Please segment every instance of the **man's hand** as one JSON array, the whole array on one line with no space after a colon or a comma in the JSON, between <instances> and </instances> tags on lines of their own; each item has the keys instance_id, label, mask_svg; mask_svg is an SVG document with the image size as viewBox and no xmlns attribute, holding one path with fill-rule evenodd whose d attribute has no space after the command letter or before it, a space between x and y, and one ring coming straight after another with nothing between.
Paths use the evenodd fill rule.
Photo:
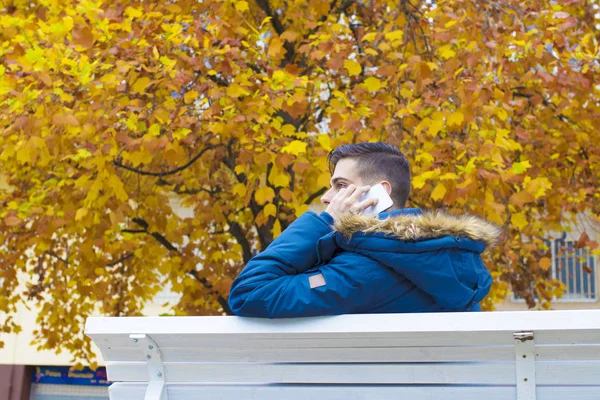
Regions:
<instances>
[{"instance_id":1,"label":"man's hand","mask_svg":"<svg viewBox=\"0 0 600 400\"><path fill-rule=\"evenodd\" d=\"M371 187L369 185L357 187L354 185L350 185L346 188L342 188L332 199L325 211L334 218L337 222L342 214L359 214L367 208L376 205L379 199L375 198L369 198L359 203L360 198L364 193L368 192Z\"/></svg>"}]
</instances>

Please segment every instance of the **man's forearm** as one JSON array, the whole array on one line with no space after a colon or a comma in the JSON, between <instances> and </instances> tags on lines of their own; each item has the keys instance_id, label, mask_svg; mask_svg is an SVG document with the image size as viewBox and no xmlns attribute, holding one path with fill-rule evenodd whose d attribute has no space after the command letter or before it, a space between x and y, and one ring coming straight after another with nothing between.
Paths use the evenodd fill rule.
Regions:
<instances>
[{"instance_id":1,"label":"man's forearm","mask_svg":"<svg viewBox=\"0 0 600 400\"><path fill-rule=\"evenodd\" d=\"M304 214L293 223L262 252L250 260L244 269L234 281L231 288L229 303L233 311L241 309L248 298L254 291L263 289L277 280L303 273L313 267L317 262L317 244L319 239L332 231L333 220L328 214L318 215L312 211Z\"/></svg>"}]
</instances>

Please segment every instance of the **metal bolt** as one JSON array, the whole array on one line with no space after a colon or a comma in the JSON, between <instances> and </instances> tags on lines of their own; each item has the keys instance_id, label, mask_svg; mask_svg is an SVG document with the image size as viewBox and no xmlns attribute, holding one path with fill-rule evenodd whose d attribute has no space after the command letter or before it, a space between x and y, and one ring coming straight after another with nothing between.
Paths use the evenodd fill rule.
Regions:
<instances>
[{"instance_id":1,"label":"metal bolt","mask_svg":"<svg viewBox=\"0 0 600 400\"><path fill-rule=\"evenodd\" d=\"M138 342L138 339L133 339L133 342L136 343Z\"/></svg>"},{"instance_id":2,"label":"metal bolt","mask_svg":"<svg viewBox=\"0 0 600 400\"><path fill-rule=\"evenodd\" d=\"M147 355L146 357L147 359L151 359L151 355Z\"/></svg>"},{"instance_id":3,"label":"metal bolt","mask_svg":"<svg viewBox=\"0 0 600 400\"><path fill-rule=\"evenodd\" d=\"M158 377L162 377L162 373L160 372L158 372L157 375Z\"/></svg>"},{"instance_id":4,"label":"metal bolt","mask_svg":"<svg viewBox=\"0 0 600 400\"><path fill-rule=\"evenodd\" d=\"M153 348L153 346L151 345L147 347L150 349L148 350L152 350Z\"/></svg>"},{"instance_id":5,"label":"metal bolt","mask_svg":"<svg viewBox=\"0 0 600 400\"><path fill-rule=\"evenodd\" d=\"M529 380L526 378L524 378L524 382L527 382Z\"/></svg>"},{"instance_id":6,"label":"metal bolt","mask_svg":"<svg viewBox=\"0 0 600 400\"><path fill-rule=\"evenodd\" d=\"M525 355L521 356L524 358L527 358L527 356Z\"/></svg>"}]
</instances>

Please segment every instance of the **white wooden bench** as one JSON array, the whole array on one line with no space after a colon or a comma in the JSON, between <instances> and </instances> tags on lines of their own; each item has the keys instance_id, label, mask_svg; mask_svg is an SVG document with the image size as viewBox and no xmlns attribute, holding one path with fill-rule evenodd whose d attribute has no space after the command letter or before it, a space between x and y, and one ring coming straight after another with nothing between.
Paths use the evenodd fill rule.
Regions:
<instances>
[{"instance_id":1,"label":"white wooden bench","mask_svg":"<svg viewBox=\"0 0 600 400\"><path fill-rule=\"evenodd\" d=\"M600 310L580 311L552 311L424 314L375 314L279 320L252 319L233 317L160 317L88 318L85 332L100 348L107 367L111 400L179 400L184 399L221 400L292 400L301 399L428 400L449 399L472 400L600 400Z\"/></svg>"}]
</instances>

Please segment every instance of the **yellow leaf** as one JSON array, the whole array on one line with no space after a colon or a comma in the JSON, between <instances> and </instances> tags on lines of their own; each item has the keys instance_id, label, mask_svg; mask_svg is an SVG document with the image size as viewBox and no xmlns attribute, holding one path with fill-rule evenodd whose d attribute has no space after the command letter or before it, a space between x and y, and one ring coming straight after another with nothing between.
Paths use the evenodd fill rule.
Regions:
<instances>
[{"instance_id":1,"label":"yellow leaf","mask_svg":"<svg viewBox=\"0 0 600 400\"><path fill-rule=\"evenodd\" d=\"M92 153L89 150L85 149L79 148L77 154L78 155L72 156L73 160L78 161L82 159L86 159L92 157Z\"/></svg>"},{"instance_id":2,"label":"yellow leaf","mask_svg":"<svg viewBox=\"0 0 600 400\"><path fill-rule=\"evenodd\" d=\"M282 172L273 176L270 180L272 182L275 187L288 187L290 182L290 178L284 173Z\"/></svg>"},{"instance_id":3,"label":"yellow leaf","mask_svg":"<svg viewBox=\"0 0 600 400\"><path fill-rule=\"evenodd\" d=\"M406 88L402 88L400 91L400 94L403 98L408 99L412 98L413 94L414 93L410 90Z\"/></svg>"},{"instance_id":4,"label":"yellow leaf","mask_svg":"<svg viewBox=\"0 0 600 400\"><path fill-rule=\"evenodd\" d=\"M17 152L16 160L17 159L21 164L30 163L32 160L32 154L28 148L27 146L21 146Z\"/></svg>"},{"instance_id":5,"label":"yellow leaf","mask_svg":"<svg viewBox=\"0 0 600 400\"><path fill-rule=\"evenodd\" d=\"M452 173L445 173L444 175L440 176L439 180L457 180L458 178L458 176L456 174Z\"/></svg>"},{"instance_id":6,"label":"yellow leaf","mask_svg":"<svg viewBox=\"0 0 600 400\"><path fill-rule=\"evenodd\" d=\"M431 194L431 198L434 200L438 200L442 199L445 195L447 191L446 187L442 183L438 183L434 189Z\"/></svg>"},{"instance_id":7,"label":"yellow leaf","mask_svg":"<svg viewBox=\"0 0 600 400\"><path fill-rule=\"evenodd\" d=\"M456 111L456 112L452 114L448 117L447 122L448 126L461 126L464 120L464 116L460 111Z\"/></svg>"},{"instance_id":8,"label":"yellow leaf","mask_svg":"<svg viewBox=\"0 0 600 400\"><path fill-rule=\"evenodd\" d=\"M362 41L371 41L371 42L375 40L377 33L375 32L370 32L372 33L365 34L362 39Z\"/></svg>"},{"instance_id":9,"label":"yellow leaf","mask_svg":"<svg viewBox=\"0 0 600 400\"><path fill-rule=\"evenodd\" d=\"M75 216L75 220L78 221L84 218L88 213L88 209L86 208L81 208L79 209L78 209Z\"/></svg>"},{"instance_id":10,"label":"yellow leaf","mask_svg":"<svg viewBox=\"0 0 600 400\"><path fill-rule=\"evenodd\" d=\"M277 212L277 209L275 205L271 203L269 203L264 207L263 212L266 218L267 217L271 216L275 217Z\"/></svg>"},{"instance_id":11,"label":"yellow leaf","mask_svg":"<svg viewBox=\"0 0 600 400\"><path fill-rule=\"evenodd\" d=\"M155 123L150 126L148 133L149 135L155 137L160 135L160 125Z\"/></svg>"},{"instance_id":12,"label":"yellow leaf","mask_svg":"<svg viewBox=\"0 0 600 400\"><path fill-rule=\"evenodd\" d=\"M436 170L427 171L417 176L414 176L412 180L412 186L417 189L419 189L423 187L427 180L435 178L439 176L440 174L440 170L438 169L434 169Z\"/></svg>"},{"instance_id":13,"label":"yellow leaf","mask_svg":"<svg viewBox=\"0 0 600 400\"><path fill-rule=\"evenodd\" d=\"M142 153L139 151L138 151L131 153L129 156L129 160L131 163L133 167L138 167L142 162Z\"/></svg>"},{"instance_id":14,"label":"yellow leaf","mask_svg":"<svg viewBox=\"0 0 600 400\"><path fill-rule=\"evenodd\" d=\"M546 192L552 188L552 184L547 177L542 177L540 178L536 178L529 181L525 181L523 185L527 192L534 196L535 200L546 195Z\"/></svg>"},{"instance_id":15,"label":"yellow leaf","mask_svg":"<svg viewBox=\"0 0 600 400\"><path fill-rule=\"evenodd\" d=\"M330 182L331 174L329 173L330 172L326 170L322 172L321 172L318 177L317 180L317 184L322 187L328 187L330 186Z\"/></svg>"},{"instance_id":16,"label":"yellow leaf","mask_svg":"<svg viewBox=\"0 0 600 400\"><path fill-rule=\"evenodd\" d=\"M167 56L161 56L159 59L161 63L167 67L167 70L169 70L173 68L176 64L177 63L176 60L169 59Z\"/></svg>"},{"instance_id":17,"label":"yellow leaf","mask_svg":"<svg viewBox=\"0 0 600 400\"><path fill-rule=\"evenodd\" d=\"M239 183L235 184L232 191L233 191L233 194L237 195L242 198L244 198L246 194L247 190L245 185L242 183Z\"/></svg>"},{"instance_id":18,"label":"yellow leaf","mask_svg":"<svg viewBox=\"0 0 600 400\"><path fill-rule=\"evenodd\" d=\"M507 111L502 108L498 107L495 111L496 114L500 120L504 121L508 118L508 114Z\"/></svg>"},{"instance_id":19,"label":"yellow leaf","mask_svg":"<svg viewBox=\"0 0 600 400\"><path fill-rule=\"evenodd\" d=\"M143 77L136 80L132 87L132 91L135 93L143 93L146 89L150 83L150 79L146 77Z\"/></svg>"},{"instance_id":20,"label":"yellow leaf","mask_svg":"<svg viewBox=\"0 0 600 400\"><path fill-rule=\"evenodd\" d=\"M191 90L187 92L186 92L184 96L184 100L185 104L189 104L191 103L198 98L199 95L197 91L195 90Z\"/></svg>"},{"instance_id":21,"label":"yellow leaf","mask_svg":"<svg viewBox=\"0 0 600 400\"><path fill-rule=\"evenodd\" d=\"M179 140L181 140L185 138L191 131L191 129L187 128L180 128L180 129L173 133L173 138Z\"/></svg>"},{"instance_id":22,"label":"yellow leaf","mask_svg":"<svg viewBox=\"0 0 600 400\"><path fill-rule=\"evenodd\" d=\"M348 69L349 75L350 76L354 76L358 75L362 72L362 68L360 64L357 62L350 60L345 60L344 63L344 68Z\"/></svg>"},{"instance_id":23,"label":"yellow leaf","mask_svg":"<svg viewBox=\"0 0 600 400\"><path fill-rule=\"evenodd\" d=\"M444 128L444 121L442 120L431 120L428 130L428 135L432 137L435 137L438 133L440 131Z\"/></svg>"},{"instance_id":24,"label":"yellow leaf","mask_svg":"<svg viewBox=\"0 0 600 400\"><path fill-rule=\"evenodd\" d=\"M296 217L299 217L304 213L309 210L309 206L305 204L299 205L301 206L296 207L295 213Z\"/></svg>"},{"instance_id":25,"label":"yellow leaf","mask_svg":"<svg viewBox=\"0 0 600 400\"><path fill-rule=\"evenodd\" d=\"M329 152L330 151L332 150L331 140L328 134L319 134L317 139L322 148Z\"/></svg>"},{"instance_id":26,"label":"yellow leaf","mask_svg":"<svg viewBox=\"0 0 600 400\"><path fill-rule=\"evenodd\" d=\"M293 136L296 134L296 130L294 126L290 124L285 124L281 129L281 131L283 135L288 137Z\"/></svg>"},{"instance_id":27,"label":"yellow leaf","mask_svg":"<svg viewBox=\"0 0 600 400\"><path fill-rule=\"evenodd\" d=\"M95 274L100 276L104 274L105 271L104 268L98 267L97 266L94 270Z\"/></svg>"},{"instance_id":28,"label":"yellow leaf","mask_svg":"<svg viewBox=\"0 0 600 400\"><path fill-rule=\"evenodd\" d=\"M255 198L258 204L261 205L265 204L272 201L275 196L275 192L274 191L271 187L265 186L260 188L255 192Z\"/></svg>"},{"instance_id":29,"label":"yellow leaf","mask_svg":"<svg viewBox=\"0 0 600 400\"><path fill-rule=\"evenodd\" d=\"M363 84L369 91L374 92L379 90L382 86L382 84L380 80L374 77L368 77L364 82Z\"/></svg>"},{"instance_id":30,"label":"yellow leaf","mask_svg":"<svg viewBox=\"0 0 600 400\"><path fill-rule=\"evenodd\" d=\"M249 8L248 2L241 0L243 1L236 1L235 3L235 7L238 11L243 12L248 10Z\"/></svg>"},{"instance_id":31,"label":"yellow leaf","mask_svg":"<svg viewBox=\"0 0 600 400\"><path fill-rule=\"evenodd\" d=\"M142 17L143 13L141 10L135 9L131 7L127 7L124 13L126 17L137 18Z\"/></svg>"},{"instance_id":32,"label":"yellow leaf","mask_svg":"<svg viewBox=\"0 0 600 400\"><path fill-rule=\"evenodd\" d=\"M548 257L544 257L540 259L539 264L540 268L541 268L545 271L550 270L548 269L552 266L552 262L550 258Z\"/></svg>"},{"instance_id":33,"label":"yellow leaf","mask_svg":"<svg viewBox=\"0 0 600 400\"><path fill-rule=\"evenodd\" d=\"M437 51L440 56L445 59L448 59L455 56L456 52L452 49L452 44L446 44L446 45L439 47Z\"/></svg>"},{"instance_id":34,"label":"yellow leaf","mask_svg":"<svg viewBox=\"0 0 600 400\"><path fill-rule=\"evenodd\" d=\"M531 167L530 161L526 160L527 161L513 163L512 168L512 172L517 175L522 173L524 172Z\"/></svg>"},{"instance_id":35,"label":"yellow leaf","mask_svg":"<svg viewBox=\"0 0 600 400\"><path fill-rule=\"evenodd\" d=\"M124 189L124 187L123 183L117 175L111 175L109 178L107 183L109 187L110 187L117 198L122 201L126 201L130 198L129 197Z\"/></svg>"},{"instance_id":36,"label":"yellow leaf","mask_svg":"<svg viewBox=\"0 0 600 400\"><path fill-rule=\"evenodd\" d=\"M73 18L69 16L67 16L63 19L64 27L67 31L71 31L73 29L74 23Z\"/></svg>"},{"instance_id":37,"label":"yellow leaf","mask_svg":"<svg viewBox=\"0 0 600 400\"><path fill-rule=\"evenodd\" d=\"M517 229L521 230L526 226L527 226L528 222L524 214L522 213L515 213L511 215L511 222Z\"/></svg>"},{"instance_id":38,"label":"yellow leaf","mask_svg":"<svg viewBox=\"0 0 600 400\"><path fill-rule=\"evenodd\" d=\"M296 155L296 156L302 153L306 153L307 143L298 140L294 140L285 146L281 149L281 152L286 153L288 153Z\"/></svg>"},{"instance_id":39,"label":"yellow leaf","mask_svg":"<svg viewBox=\"0 0 600 400\"><path fill-rule=\"evenodd\" d=\"M236 98L242 96L250 95L248 91L247 91L238 84L236 83L232 83L227 89L227 94L229 97Z\"/></svg>"},{"instance_id":40,"label":"yellow leaf","mask_svg":"<svg viewBox=\"0 0 600 400\"><path fill-rule=\"evenodd\" d=\"M394 41L401 40L404 32L401 30L397 30L395 31L389 32L385 34L385 38L390 41Z\"/></svg>"},{"instance_id":41,"label":"yellow leaf","mask_svg":"<svg viewBox=\"0 0 600 400\"><path fill-rule=\"evenodd\" d=\"M274 238L275 238L281 234L281 225L278 219L276 219L273 225L272 232Z\"/></svg>"}]
</instances>

